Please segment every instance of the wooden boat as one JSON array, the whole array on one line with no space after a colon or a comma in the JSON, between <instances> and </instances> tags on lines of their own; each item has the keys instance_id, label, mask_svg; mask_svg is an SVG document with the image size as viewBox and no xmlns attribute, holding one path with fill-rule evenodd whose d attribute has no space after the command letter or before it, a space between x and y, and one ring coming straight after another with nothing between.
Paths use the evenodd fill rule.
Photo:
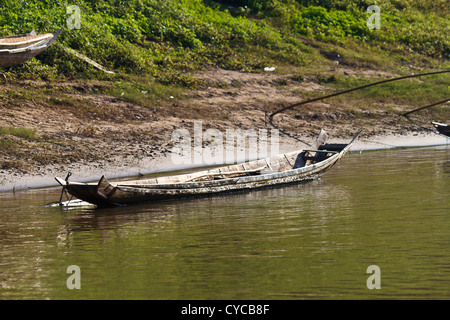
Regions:
<instances>
[{"instance_id":1,"label":"wooden boat","mask_svg":"<svg viewBox=\"0 0 450 320\"><path fill-rule=\"evenodd\" d=\"M51 45L59 36L62 30L60 30L55 34L49 33L37 35L33 30L30 34L0 38L0 67L8 67L21 64L41 53Z\"/></svg>"},{"instance_id":2,"label":"wooden boat","mask_svg":"<svg viewBox=\"0 0 450 320\"><path fill-rule=\"evenodd\" d=\"M441 123L437 122L432 122L432 123L440 134L444 135L448 137L450 137L450 126L449 126L446 124Z\"/></svg>"},{"instance_id":3,"label":"wooden boat","mask_svg":"<svg viewBox=\"0 0 450 320\"><path fill-rule=\"evenodd\" d=\"M348 150L361 131L347 144L326 144L327 134L322 129L314 144L309 148L267 158L186 174L131 181L109 182L104 175L97 183L84 183L72 182L56 177L56 179L69 193L77 198L99 206L116 206L193 197L210 196L224 193L250 191L258 189L308 181L316 179L332 167Z\"/></svg>"}]
</instances>

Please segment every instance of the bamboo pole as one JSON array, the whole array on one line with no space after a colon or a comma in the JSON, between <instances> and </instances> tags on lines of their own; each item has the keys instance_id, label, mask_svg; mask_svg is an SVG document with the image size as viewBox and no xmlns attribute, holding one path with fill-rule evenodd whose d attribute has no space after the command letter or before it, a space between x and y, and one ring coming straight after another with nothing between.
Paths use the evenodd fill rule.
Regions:
<instances>
[{"instance_id":1,"label":"bamboo pole","mask_svg":"<svg viewBox=\"0 0 450 320\"><path fill-rule=\"evenodd\" d=\"M74 49L63 46L63 49L67 52L74 55L78 58L90 64L96 68L105 72L106 73L110 74L114 74L114 72L112 71L106 70L103 66L87 57L76 51Z\"/></svg>"},{"instance_id":2,"label":"bamboo pole","mask_svg":"<svg viewBox=\"0 0 450 320\"><path fill-rule=\"evenodd\" d=\"M284 107L274 112L269 116L270 120L277 114L279 113L293 108L304 104L322 100L328 98L351 92L357 90L381 84L399 80L423 76L437 74L446 73L450 72L450 70L444 70L440 71L430 72L427 73L412 75L405 76L389 79L384 80L369 84L349 89L320 97L306 100Z\"/></svg>"}]
</instances>

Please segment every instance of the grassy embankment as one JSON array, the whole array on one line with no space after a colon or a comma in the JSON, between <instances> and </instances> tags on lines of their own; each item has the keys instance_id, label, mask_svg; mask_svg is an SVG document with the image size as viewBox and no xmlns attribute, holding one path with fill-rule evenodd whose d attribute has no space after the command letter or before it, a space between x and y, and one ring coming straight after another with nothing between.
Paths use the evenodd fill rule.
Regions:
<instances>
[{"instance_id":1,"label":"grassy embankment","mask_svg":"<svg viewBox=\"0 0 450 320\"><path fill-rule=\"evenodd\" d=\"M292 90L289 83L316 82L328 90L339 90L378 80L378 75L365 75L359 71L374 70L392 75L398 75L449 67L450 50L449 29L449 9L447 1L405 0L354 1L346 0L231 0L227 1L197 0L131 0L28 1L10 0L0 10L0 36L24 33L34 29L39 33L54 32L61 28L65 29L58 41L42 54L22 65L1 70L4 76L0 97L2 120L8 119L0 124L0 151L3 159L2 168L7 169L60 161L57 153L51 151L55 145L69 145L71 141L46 134L36 124L21 128L16 125L17 112L38 107L44 110L56 111L67 116L66 120L77 118L85 122L84 126L77 129L77 134L88 137L94 135L95 127L90 120L106 120L117 125L141 121L128 110L122 110L98 103L97 97L110 97L150 110L158 109L162 114L174 104L192 96L191 92L207 88L225 88L230 85L218 79L198 77L198 73L215 68L251 73L263 72L265 66L276 66L275 73L283 79L275 83L288 92L298 93L299 98L316 96L324 92L302 90L298 85ZM365 110L384 108L393 111L398 105L413 108L448 97L448 74L424 79L414 79L376 87L329 100L335 105L348 108L348 112L364 118ZM366 21L370 14L366 12L368 5L377 4L381 9L381 30L368 30ZM79 5L81 16L81 29L68 30L66 23L69 16L65 9L72 4ZM107 74L82 61L63 48L71 48L87 56L116 74ZM69 159L95 158L95 154L90 155L75 148L70 153ZM430 117L448 117L444 107L437 107L427 111ZM208 118L211 112L197 109L191 112L192 119ZM29 156L30 146L50 151ZM356 77L347 75L349 70L357 71ZM232 86L237 89L242 85L238 80ZM336 72L340 67L345 73Z\"/></svg>"}]
</instances>

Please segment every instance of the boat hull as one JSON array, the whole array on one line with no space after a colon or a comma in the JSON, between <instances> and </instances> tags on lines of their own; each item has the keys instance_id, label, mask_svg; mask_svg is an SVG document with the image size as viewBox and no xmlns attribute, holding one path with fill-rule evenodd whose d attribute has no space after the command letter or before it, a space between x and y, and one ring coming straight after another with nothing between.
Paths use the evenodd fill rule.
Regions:
<instances>
[{"instance_id":1,"label":"boat hull","mask_svg":"<svg viewBox=\"0 0 450 320\"><path fill-rule=\"evenodd\" d=\"M0 66L1 68L14 66L19 65L29 60L43 52L45 50L57 39L61 32L61 29L54 35L50 34L46 34L39 38L36 38L37 42L30 41L30 40L21 42L13 43L4 43L0 45ZM24 37L25 40L30 37Z\"/></svg>"},{"instance_id":2,"label":"boat hull","mask_svg":"<svg viewBox=\"0 0 450 320\"><path fill-rule=\"evenodd\" d=\"M104 195L110 201L112 205L128 205L138 203L183 199L195 197L204 197L243 192L248 192L261 189L279 187L285 185L315 180L325 173L337 160L327 165L312 169L307 172L290 172L279 173L277 177L270 174L254 178L234 179L228 184L217 186L200 186L192 188L157 189L129 187L125 186L112 187L109 191L100 188L96 191Z\"/></svg>"},{"instance_id":3,"label":"boat hull","mask_svg":"<svg viewBox=\"0 0 450 320\"><path fill-rule=\"evenodd\" d=\"M59 183L71 194L79 199L101 206L119 206L191 198L206 197L232 193L245 192L268 188L273 188L295 183L299 183L311 181L320 177L338 162L350 148L351 143L339 148L339 151L323 150L301 150L270 158L252 161L247 163L217 168L196 173L162 178L163 183L159 183L157 179L138 181L124 181L116 183L110 183L104 176L95 184L87 184L71 182L56 178ZM261 166L265 163L271 171L261 172ZM214 175L222 175L220 179L216 180L210 177ZM246 166L246 171L238 171L239 166ZM243 172L247 174L239 176L234 175ZM276 165L283 170L274 170Z\"/></svg>"},{"instance_id":4,"label":"boat hull","mask_svg":"<svg viewBox=\"0 0 450 320\"><path fill-rule=\"evenodd\" d=\"M22 64L27 61L31 59L44 51L47 47L43 47L43 48L36 50L31 50L27 52L17 53L0 53L0 67L9 67Z\"/></svg>"}]
</instances>

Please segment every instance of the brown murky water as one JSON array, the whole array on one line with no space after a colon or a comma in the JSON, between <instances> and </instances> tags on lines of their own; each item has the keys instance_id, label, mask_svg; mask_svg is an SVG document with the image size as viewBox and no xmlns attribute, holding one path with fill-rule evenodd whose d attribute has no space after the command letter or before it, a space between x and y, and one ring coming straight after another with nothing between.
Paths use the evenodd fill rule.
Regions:
<instances>
[{"instance_id":1,"label":"brown murky water","mask_svg":"<svg viewBox=\"0 0 450 320\"><path fill-rule=\"evenodd\" d=\"M309 183L251 193L175 202L98 210L91 207L50 208L43 205L59 199L60 189L54 188L0 193L0 299L380 299L450 299L450 212L449 208L450 148L435 147L387 150L349 154L320 180ZM68 289L66 282L69 276L66 269L73 264L79 267L81 289ZM378 265L380 289L368 289L366 282L371 274L365 273L370 265Z\"/></svg>"}]
</instances>

